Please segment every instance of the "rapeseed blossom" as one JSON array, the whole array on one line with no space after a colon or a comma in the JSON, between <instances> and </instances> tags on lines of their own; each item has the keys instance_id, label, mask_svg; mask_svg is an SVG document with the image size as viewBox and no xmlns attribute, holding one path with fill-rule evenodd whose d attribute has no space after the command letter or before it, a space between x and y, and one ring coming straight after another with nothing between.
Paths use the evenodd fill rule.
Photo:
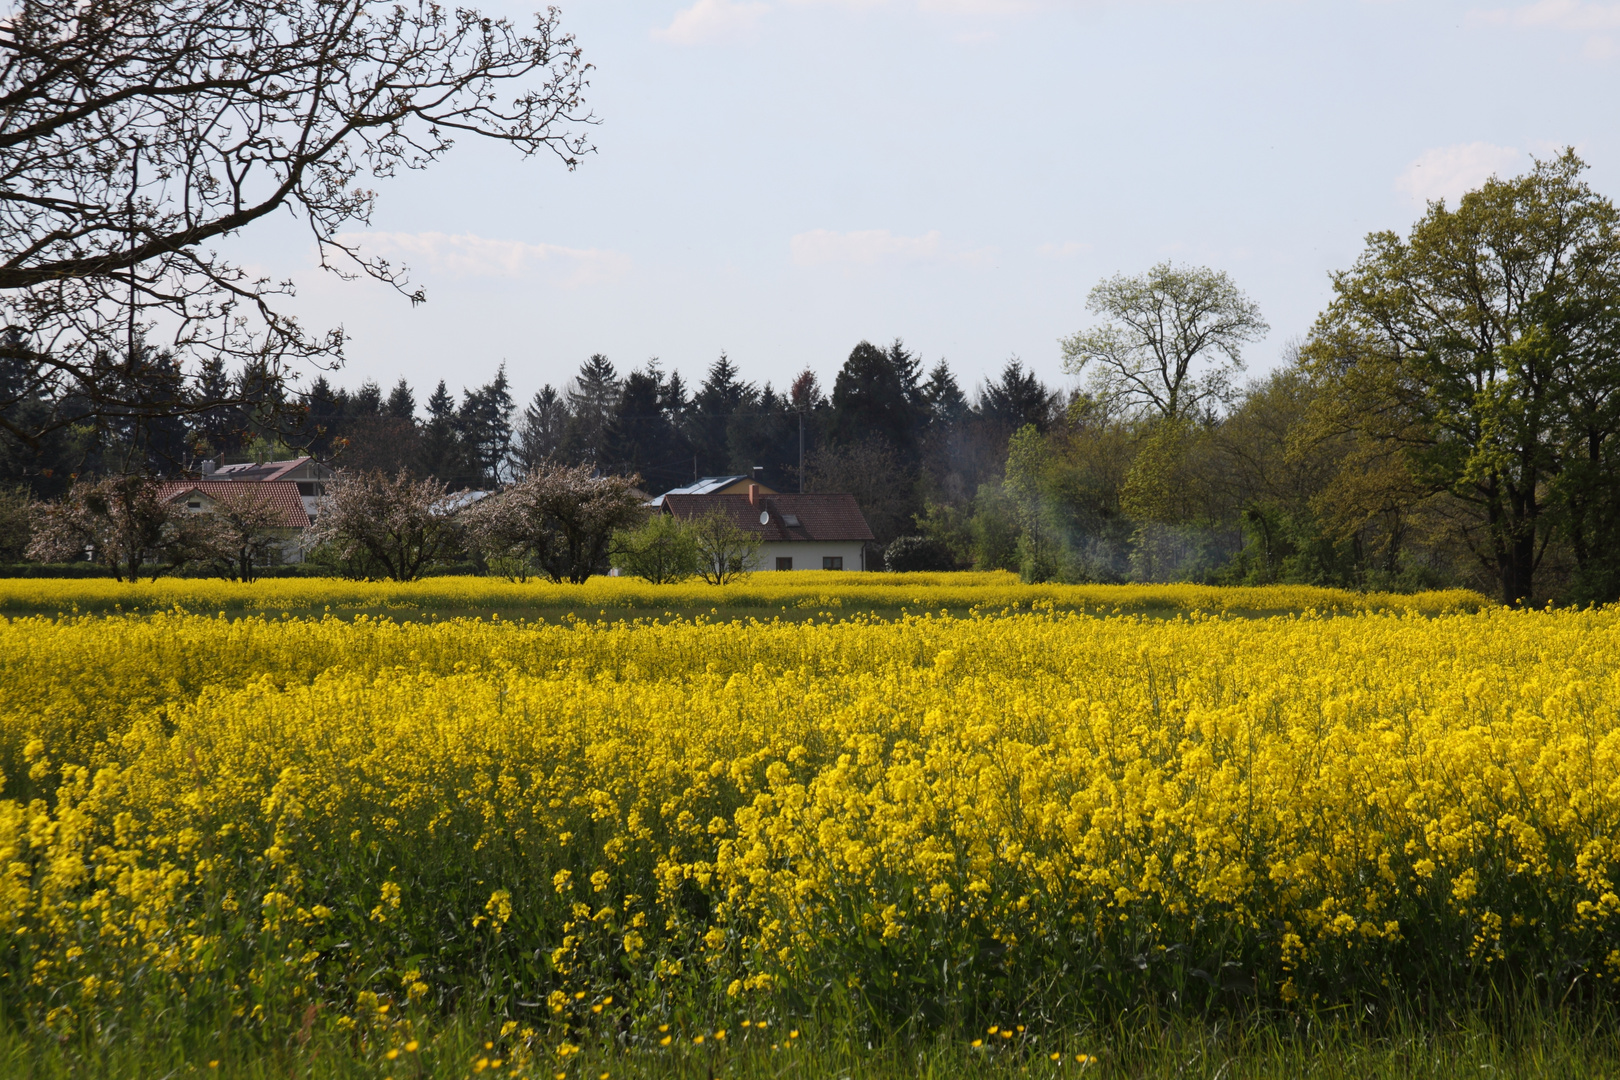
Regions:
<instances>
[{"instance_id":1,"label":"rapeseed blossom","mask_svg":"<svg viewBox=\"0 0 1620 1080\"><path fill-rule=\"evenodd\" d=\"M1236 588L1183 584L1149 585L1025 585L1009 572L876 574L852 572L798 571L750 574L725 586L712 586L696 579L681 584L653 586L634 578L593 577L581 585L531 581L519 584L491 577L438 577L407 583L308 578L265 579L249 584L213 579L160 579L154 582L123 583L107 579L0 579L0 612L148 612L181 609L195 613L258 612L275 615L288 610L442 612L472 609L547 608L591 613L676 610L837 611L874 608L955 609L1047 605L1115 614L1148 611L1205 611L1286 612L1306 609L1354 611L1389 610L1434 613L1490 606L1483 596L1463 589L1408 594L1376 593L1286 585Z\"/></svg>"},{"instance_id":2,"label":"rapeseed blossom","mask_svg":"<svg viewBox=\"0 0 1620 1080\"><path fill-rule=\"evenodd\" d=\"M1396 610L1267 618L1091 616L1054 610L824 622L669 620L541 623L245 618L174 614L0 621L0 932L0 992L11 1015L64 1034L134 1008L226 1009L251 1026L334 1016L392 1048L431 1010L480 999L534 1026L506 1054L569 1056L588 1030L641 1030L649 1046L728 1042L723 1024L670 1031L672 1001L701 997L737 1017L799 1010L833 985L880 1017L991 1020L996 1045L1057 1001L1128 1005L1164 996L1285 1004L1417 991L1462 998L1502 981L1539 980L1563 993L1620 999L1620 613L1482 610L1425 615Z\"/></svg>"}]
</instances>

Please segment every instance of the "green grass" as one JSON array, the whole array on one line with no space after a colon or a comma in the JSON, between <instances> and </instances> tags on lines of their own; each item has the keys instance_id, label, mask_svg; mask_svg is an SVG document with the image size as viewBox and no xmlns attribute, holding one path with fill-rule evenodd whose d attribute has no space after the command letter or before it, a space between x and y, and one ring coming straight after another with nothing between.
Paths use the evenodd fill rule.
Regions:
<instances>
[{"instance_id":1,"label":"green grass","mask_svg":"<svg viewBox=\"0 0 1620 1080\"><path fill-rule=\"evenodd\" d=\"M551 1080L559 1074L570 1080L734 1077L745 1080L803 1077L892 1080L908 1077L1159 1078L1427 1078L1442 1080L1510 1077L1585 1078L1620 1077L1620 1040L1613 1015L1549 1014L1535 1010L1504 1018L1473 1016L1421 1022L1400 1018L1380 1024L1339 1015L1258 1018L1247 1022L1203 1023L1136 1013L1106 1024L1050 1033L1017 1032L1011 1040L984 1032L891 1037L875 1044L847 1030L805 1028L793 1039L787 1029L707 1031L701 1045L688 1032L659 1047L655 1036L586 1045L560 1060L549 1046L528 1060L510 1060L511 1046L483 1024L450 1023L412 1050L385 1057L386 1040L367 1041L317 1027L272 1045L200 1032L184 1038L145 1038L127 1031L101 1044L50 1039L0 1028L0 1074L10 1079L239 1077L251 1080L508 1076L518 1063L517 1075Z\"/></svg>"}]
</instances>

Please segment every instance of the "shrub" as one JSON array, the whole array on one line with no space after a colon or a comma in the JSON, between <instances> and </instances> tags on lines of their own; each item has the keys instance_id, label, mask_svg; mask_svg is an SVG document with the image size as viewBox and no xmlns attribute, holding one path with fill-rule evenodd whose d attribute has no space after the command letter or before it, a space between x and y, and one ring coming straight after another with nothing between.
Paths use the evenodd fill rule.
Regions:
<instances>
[{"instance_id":1,"label":"shrub","mask_svg":"<svg viewBox=\"0 0 1620 1080\"><path fill-rule=\"evenodd\" d=\"M902 536L891 542L884 551L884 562L886 570L893 572L931 572L956 570L955 562L946 546L938 540L922 536Z\"/></svg>"},{"instance_id":2,"label":"shrub","mask_svg":"<svg viewBox=\"0 0 1620 1080\"><path fill-rule=\"evenodd\" d=\"M654 584L666 584L681 581L698 574L702 568L704 560L693 523L681 520L672 515L659 513L652 516L640 528L620 531L614 535L611 562L614 567Z\"/></svg>"}]
</instances>

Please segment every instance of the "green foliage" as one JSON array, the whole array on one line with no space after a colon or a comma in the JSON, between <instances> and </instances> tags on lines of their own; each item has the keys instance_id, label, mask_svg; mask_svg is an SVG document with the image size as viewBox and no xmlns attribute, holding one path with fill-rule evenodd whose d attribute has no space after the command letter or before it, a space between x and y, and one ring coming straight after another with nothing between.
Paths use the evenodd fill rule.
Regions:
<instances>
[{"instance_id":1,"label":"green foliage","mask_svg":"<svg viewBox=\"0 0 1620 1080\"><path fill-rule=\"evenodd\" d=\"M968 523L974 568L980 570L1019 570L1021 560L1018 547L1021 530L1017 515L1017 508L1001 481L980 485L974 501L974 512Z\"/></svg>"},{"instance_id":2,"label":"green foliage","mask_svg":"<svg viewBox=\"0 0 1620 1080\"><path fill-rule=\"evenodd\" d=\"M956 561L949 547L941 541L925 536L914 535L898 537L884 549L884 568L891 572L916 572L949 571L957 569Z\"/></svg>"},{"instance_id":3,"label":"green foliage","mask_svg":"<svg viewBox=\"0 0 1620 1080\"><path fill-rule=\"evenodd\" d=\"M759 535L737 525L724 509L718 507L706 514L691 521L689 525L699 556L699 574L710 584L723 585L738 578L755 568L762 542Z\"/></svg>"},{"instance_id":4,"label":"green foliage","mask_svg":"<svg viewBox=\"0 0 1620 1080\"><path fill-rule=\"evenodd\" d=\"M1620 453L1620 211L1580 180L1586 166L1571 149L1511 180L1490 179L1451 208L1436 201L1405 238L1388 231L1373 234L1355 266L1335 279L1335 296L1305 353L1312 373L1328 391L1319 397L1312 424L1319 432L1351 435L1337 500L1371 513L1392 503L1408 509L1433 507L1455 542L1468 550L1497 581L1504 603L1529 603L1549 543L1562 533L1588 583L1602 583L1604 540L1614 531L1612 475Z\"/></svg>"},{"instance_id":5,"label":"green foliage","mask_svg":"<svg viewBox=\"0 0 1620 1080\"><path fill-rule=\"evenodd\" d=\"M31 542L35 509L28 491L20 485L0 485L0 564L21 561Z\"/></svg>"},{"instance_id":6,"label":"green foliage","mask_svg":"<svg viewBox=\"0 0 1620 1080\"><path fill-rule=\"evenodd\" d=\"M613 567L654 584L664 584L682 581L699 573L703 566L703 556L694 524L666 513L656 513L638 528L620 531L614 534L611 561Z\"/></svg>"},{"instance_id":7,"label":"green foliage","mask_svg":"<svg viewBox=\"0 0 1620 1080\"><path fill-rule=\"evenodd\" d=\"M1246 544L1214 578L1217 583L1234 585L1301 584L1346 587L1359 585L1352 545L1326 535L1309 512L1297 512L1272 504L1261 504L1245 508L1241 514Z\"/></svg>"}]
</instances>

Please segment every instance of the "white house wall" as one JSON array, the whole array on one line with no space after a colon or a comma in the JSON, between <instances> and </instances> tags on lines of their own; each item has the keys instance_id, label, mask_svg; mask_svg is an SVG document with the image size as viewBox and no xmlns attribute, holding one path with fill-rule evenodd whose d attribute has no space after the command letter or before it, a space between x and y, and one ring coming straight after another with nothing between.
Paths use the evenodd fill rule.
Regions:
<instances>
[{"instance_id":1,"label":"white house wall","mask_svg":"<svg viewBox=\"0 0 1620 1080\"><path fill-rule=\"evenodd\" d=\"M861 560L863 545L857 541L846 542L763 543L753 569L764 571L775 570L777 557L789 557L793 559L793 570L821 570L823 556L842 557L844 571L858 571L864 569Z\"/></svg>"}]
</instances>

